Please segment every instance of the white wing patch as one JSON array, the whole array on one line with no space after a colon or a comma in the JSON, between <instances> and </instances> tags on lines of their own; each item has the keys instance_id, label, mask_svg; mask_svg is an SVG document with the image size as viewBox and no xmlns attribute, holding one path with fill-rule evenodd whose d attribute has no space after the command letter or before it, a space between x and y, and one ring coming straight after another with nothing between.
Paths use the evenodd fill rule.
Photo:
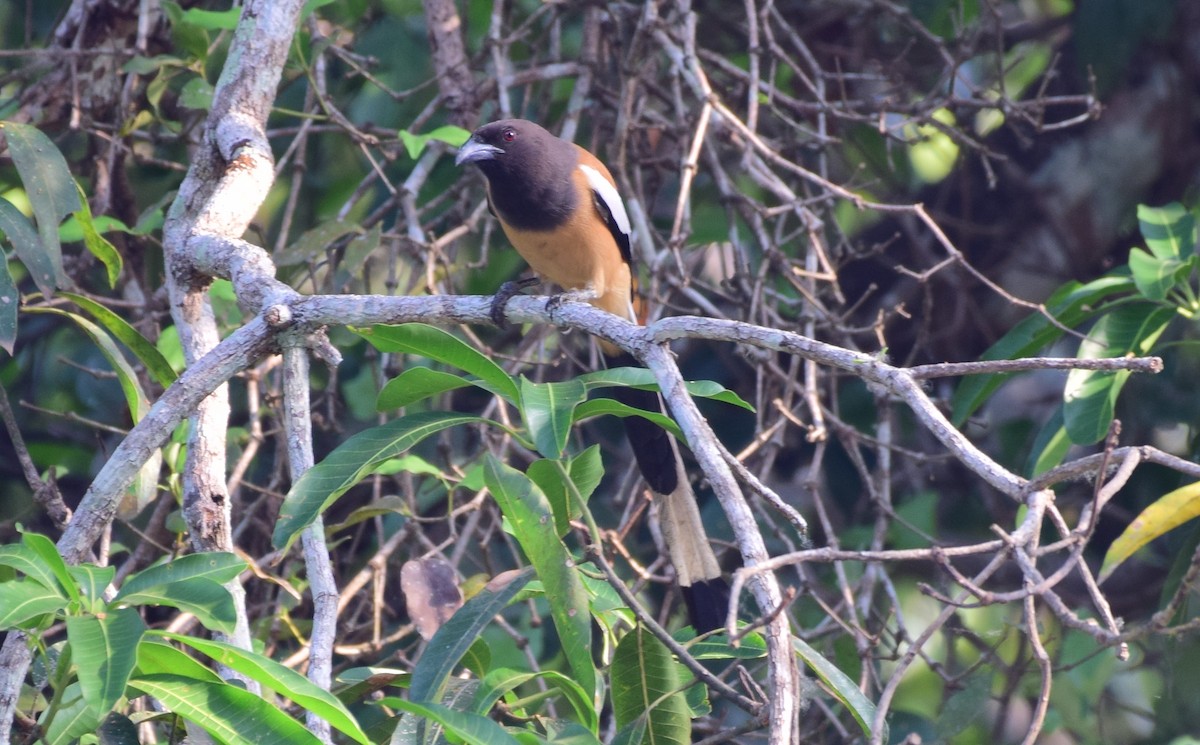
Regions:
<instances>
[{"instance_id":1,"label":"white wing patch","mask_svg":"<svg viewBox=\"0 0 1200 745\"><path fill-rule=\"evenodd\" d=\"M616 189L599 171L592 167L581 163L579 168L584 174L590 187L599 197L608 209L620 230L627 236L632 235L630 222L621 198Z\"/></svg>"}]
</instances>

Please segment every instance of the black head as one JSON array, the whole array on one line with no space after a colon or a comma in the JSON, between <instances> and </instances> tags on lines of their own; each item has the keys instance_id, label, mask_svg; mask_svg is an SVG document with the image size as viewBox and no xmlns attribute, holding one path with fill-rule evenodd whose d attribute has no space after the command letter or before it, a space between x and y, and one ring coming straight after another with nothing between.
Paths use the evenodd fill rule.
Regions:
<instances>
[{"instance_id":1,"label":"black head","mask_svg":"<svg viewBox=\"0 0 1200 745\"><path fill-rule=\"evenodd\" d=\"M492 206L511 226L536 229L557 225L577 202L571 179L579 158L575 147L532 122L520 119L505 119L486 124L477 129L457 153L456 164L475 163L487 179Z\"/></svg>"}]
</instances>

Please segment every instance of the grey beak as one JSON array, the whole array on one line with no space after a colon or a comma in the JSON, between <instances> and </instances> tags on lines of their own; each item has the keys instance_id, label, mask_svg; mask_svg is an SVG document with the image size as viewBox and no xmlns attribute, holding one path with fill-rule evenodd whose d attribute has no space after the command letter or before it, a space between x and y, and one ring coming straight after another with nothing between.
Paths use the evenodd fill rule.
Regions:
<instances>
[{"instance_id":1,"label":"grey beak","mask_svg":"<svg viewBox=\"0 0 1200 745\"><path fill-rule=\"evenodd\" d=\"M455 160L456 165L461 165L465 163L475 162L494 159L497 155L505 152L501 148L479 141L473 136L460 148Z\"/></svg>"}]
</instances>

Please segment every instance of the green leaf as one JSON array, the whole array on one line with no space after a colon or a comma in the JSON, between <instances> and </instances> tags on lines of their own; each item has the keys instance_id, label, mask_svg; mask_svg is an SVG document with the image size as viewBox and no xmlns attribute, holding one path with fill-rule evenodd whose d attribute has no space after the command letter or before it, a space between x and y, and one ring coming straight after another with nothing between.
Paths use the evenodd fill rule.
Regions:
<instances>
[{"instance_id":1,"label":"green leaf","mask_svg":"<svg viewBox=\"0 0 1200 745\"><path fill-rule=\"evenodd\" d=\"M1066 328L1073 328L1106 309L1101 304L1109 298L1136 290L1132 278L1114 273L1083 285L1076 282L1068 282L1058 289L1045 303L1048 312ZM981 356L981 360L1016 359L1034 354L1062 336L1064 332L1039 313L1032 313L994 344ZM955 391L952 401L952 422L959 427L972 415L1011 374L990 374L965 376Z\"/></svg>"},{"instance_id":2,"label":"green leaf","mask_svg":"<svg viewBox=\"0 0 1200 745\"><path fill-rule=\"evenodd\" d=\"M241 16L241 8L236 6L228 10L218 11L212 11L195 8L189 8L182 13L181 22L199 27L208 30L222 30L231 31L236 30Z\"/></svg>"},{"instance_id":3,"label":"green leaf","mask_svg":"<svg viewBox=\"0 0 1200 745\"><path fill-rule=\"evenodd\" d=\"M414 413L356 434L341 444L322 461L305 473L291 488L281 506L273 537L274 546L279 549L286 549L301 531L343 494L382 464L399 455L431 435L457 425L491 421L475 416L435 411Z\"/></svg>"},{"instance_id":4,"label":"green leaf","mask_svg":"<svg viewBox=\"0 0 1200 745\"><path fill-rule=\"evenodd\" d=\"M661 413L646 411L609 398L600 397L591 399L579 405L574 411L574 421L578 423L594 417L605 416L615 416L623 418L630 416L640 416L656 424L679 439L683 439L682 432L673 419Z\"/></svg>"},{"instance_id":5,"label":"green leaf","mask_svg":"<svg viewBox=\"0 0 1200 745\"><path fill-rule=\"evenodd\" d=\"M461 147L470 136L470 132L457 126L447 125L436 128L427 134L414 134L402 129L398 134L405 147L410 158L415 160L420 156L430 140L437 140L448 144L456 148Z\"/></svg>"},{"instance_id":6,"label":"green leaf","mask_svg":"<svg viewBox=\"0 0 1200 745\"><path fill-rule=\"evenodd\" d=\"M14 544L0 545L0 566L8 566L23 574L47 588L61 594L61 584L52 570L39 556L34 550L26 544Z\"/></svg>"},{"instance_id":7,"label":"green leaf","mask_svg":"<svg viewBox=\"0 0 1200 745\"><path fill-rule=\"evenodd\" d=\"M54 269L55 285L60 288L71 285L63 270L58 230L61 220L80 208L76 185L64 157L52 141L34 126L7 121L0 123L0 130L7 138L10 153L22 180L36 219L43 249Z\"/></svg>"},{"instance_id":8,"label":"green leaf","mask_svg":"<svg viewBox=\"0 0 1200 745\"><path fill-rule=\"evenodd\" d=\"M624 728L640 720L646 728L644 742L664 744L691 742L691 726L688 707L684 697L675 662L666 646L639 623L618 642L611 669L612 693L614 715L618 728Z\"/></svg>"},{"instance_id":9,"label":"green leaf","mask_svg":"<svg viewBox=\"0 0 1200 745\"><path fill-rule=\"evenodd\" d=\"M478 378L513 404L519 399L518 387L511 376L489 358L459 339L441 329L422 323L409 323L398 325L377 325L369 329L355 329L356 332L381 351L411 353L453 366Z\"/></svg>"},{"instance_id":10,"label":"green leaf","mask_svg":"<svg viewBox=\"0 0 1200 745\"><path fill-rule=\"evenodd\" d=\"M221 585L233 580L247 568L247 563L234 554L227 552L207 552L186 555L164 563L156 564L126 578L122 586L114 598L114 602L123 600L134 593L165 586L192 579L205 579Z\"/></svg>"},{"instance_id":11,"label":"green leaf","mask_svg":"<svg viewBox=\"0 0 1200 745\"><path fill-rule=\"evenodd\" d=\"M341 702L347 704L356 703L365 700L370 694L391 686L406 687L411 679L411 672L404 670L371 666L346 669L336 676L335 680L345 686L336 689L335 693Z\"/></svg>"},{"instance_id":12,"label":"green leaf","mask_svg":"<svg viewBox=\"0 0 1200 745\"><path fill-rule=\"evenodd\" d=\"M26 532L22 534L22 543L36 554L43 564L51 571L58 581L60 589L66 593L70 600L78 603L80 599L79 590L65 562L59 553L55 545L49 538L37 533Z\"/></svg>"},{"instance_id":13,"label":"green leaf","mask_svg":"<svg viewBox=\"0 0 1200 745\"><path fill-rule=\"evenodd\" d=\"M589 694L573 679L556 671L530 672L501 668L488 671L482 678L480 689L476 692L473 710L479 713L488 713L501 697L530 681L539 679L559 689L570 704L580 722L593 734L598 732L599 716Z\"/></svg>"},{"instance_id":14,"label":"green leaf","mask_svg":"<svg viewBox=\"0 0 1200 745\"><path fill-rule=\"evenodd\" d=\"M28 312L47 313L63 316L75 322L91 339L110 363L127 401L133 422L139 422L149 410L150 403L142 388L136 372L105 330L82 316L55 308L29 308ZM161 470L161 453L155 453L142 467L126 498L119 505L118 514L127 519L135 515L156 495L159 474Z\"/></svg>"},{"instance_id":15,"label":"green leaf","mask_svg":"<svg viewBox=\"0 0 1200 745\"><path fill-rule=\"evenodd\" d=\"M225 682L218 674L202 664L197 659L171 645L154 641L147 635L138 646L136 671L139 676L159 674L172 674L203 682L220 683Z\"/></svg>"},{"instance_id":16,"label":"green leaf","mask_svg":"<svg viewBox=\"0 0 1200 745\"><path fill-rule=\"evenodd\" d=\"M202 111L208 111L212 105L215 89L209 82L202 77L197 76L188 81L181 89L178 100L180 105L185 108Z\"/></svg>"},{"instance_id":17,"label":"green leaf","mask_svg":"<svg viewBox=\"0 0 1200 745\"><path fill-rule=\"evenodd\" d=\"M140 421L149 408L149 402L138 381L137 375L119 349L114 344L111 336L101 327L79 315L56 308L42 307L27 309L27 312L45 313L57 315L70 319L84 331L107 359L116 373L134 421Z\"/></svg>"},{"instance_id":18,"label":"green leaf","mask_svg":"<svg viewBox=\"0 0 1200 745\"><path fill-rule=\"evenodd\" d=\"M346 235L357 232L358 226L352 222L332 220L321 224L305 232L293 243L274 255L276 267L282 267L302 264L324 254L334 242Z\"/></svg>"},{"instance_id":19,"label":"green leaf","mask_svg":"<svg viewBox=\"0 0 1200 745\"><path fill-rule=\"evenodd\" d=\"M976 722L987 716L987 705L991 695L991 684L994 671L986 666L976 669L966 676L965 684L953 692L945 702L936 722L936 731L943 742L952 742L954 737Z\"/></svg>"},{"instance_id":20,"label":"green leaf","mask_svg":"<svg viewBox=\"0 0 1200 745\"><path fill-rule=\"evenodd\" d=\"M380 391L376 403L376 411L383 412L395 410L443 393L476 384L476 382L455 374L418 366L409 368L387 382Z\"/></svg>"},{"instance_id":21,"label":"green leaf","mask_svg":"<svg viewBox=\"0 0 1200 745\"><path fill-rule=\"evenodd\" d=\"M47 297L52 297L56 285L55 265L45 250L32 223L8 200L0 196L0 232L4 233L40 291Z\"/></svg>"},{"instance_id":22,"label":"green leaf","mask_svg":"<svg viewBox=\"0 0 1200 745\"><path fill-rule=\"evenodd\" d=\"M385 701L389 705L417 715L440 725L449 733L461 739L470 745L520 745L518 740L504 730L500 725L488 718L474 713L460 711L435 703L420 703L394 698L390 698Z\"/></svg>"},{"instance_id":23,"label":"green leaf","mask_svg":"<svg viewBox=\"0 0 1200 745\"><path fill-rule=\"evenodd\" d=\"M529 465L525 474L543 491L550 503L554 514L557 535L563 538L570 530L570 521L580 516L582 507L568 493L569 486L564 480L564 472L558 460L540 459ZM599 445L593 445L566 463L566 474L579 494L584 504L598 486L604 474Z\"/></svg>"},{"instance_id":24,"label":"green leaf","mask_svg":"<svg viewBox=\"0 0 1200 745\"><path fill-rule=\"evenodd\" d=\"M95 713L84 698L80 685L76 682L69 685L64 689L60 704L57 709L51 708L44 710L39 718L39 726L44 730L44 738L38 742L43 742L49 745L67 745L76 741L82 736L97 729L103 716ZM52 715L54 719L47 720Z\"/></svg>"},{"instance_id":25,"label":"green leaf","mask_svg":"<svg viewBox=\"0 0 1200 745\"><path fill-rule=\"evenodd\" d=\"M14 353L18 322L18 314L20 295L8 266L8 262L0 250L0 348L4 349L10 356Z\"/></svg>"},{"instance_id":26,"label":"green leaf","mask_svg":"<svg viewBox=\"0 0 1200 745\"><path fill-rule=\"evenodd\" d=\"M628 367L619 367L592 372L578 376L577 380L584 383L589 392L600 388L616 386L633 387L648 390L658 390L657 382L652 372L646 368ZM752 412L755 411L754 407L732 391L711 380L685 382L685 388L690 396L708 399L731 404Z\"/></svg>"},{"instance_id":27,"label":"green leaf","mask_svg":"<svg viewBox=\"0 0 1200 745\"><path fill-rule=\"evenodd\" d=\"M1119 307L1101 317L1081 345L1076 357L1083 359L1115 358L1129 355L1146 355L1153 349L1155 342L1175 315L1173 308L1138 303ZM1071 441L1077 444L1090 444L1098 441L1106 435L1114 414L1116 399L1131 373L1127 371L1111 372L1072 370L1068 375L1064 391L1064 422Z\"/></svg>"},{"instance_id":28,"label":"green leaf","mask_svg":"<svg viewBox=\"0 0 1200 745\"><path fill-rule=\"evenodd\" d=\"M571 555L553 529L554 517L548 500L532 481L522 473L500 462L489 454L484 465L485 482L512 527L514 535L542 581L563 652L575 678L586 691L593 692L597 689L591 650L591 623L587 596Z\"/></svg>"},{"instance_id":29,"label":"green leaf","mask_svg":"<svg viewBox=\"0 0 1200 745\"><path fill-rule=\"evenodd\" d=\"M1059 465L1066 456L1072 444L1065 427L1064 422L1063 406L1059 405L1055 410L1051 417L1042 428L1037 436L1031 449L1026 469L1032 476L1037 476Z\"/></svg>"},{"instance_id":30,"label":"green leaf","mask_svg":"<svg viewBox=\"0 0 1200 745\"><path fill-rule=\"evenodd\" d=\"M104 592L115 576L116 568L112 566L100 567L93 564L83 564L75 566L68 566L68 570L80 590L81 597L89 607L95 608L97 612L104 607Z\"/></svg>"},{"instance_id":31,"label":"green leaf","mask_svg":"<svg viewBox=\"0 0 1200 745\"><path fill-rule=\"evenodd\" d=\"M1145 508L1110 546L1105 556L1098 578L1101 583L1118 567L1144 545L1179 526L1200 516L1200 482L1194 482L1166 494Z\"/></svg>"},{"instance_id":32,"label":"green leaf","mask_svg":"<svg viewBox=\"0 0 1200 745\"><path fill-rule=\"evenodd\" d=\"M230 593L224 586L204 577L193 577L166 585L155 585L131 592L125 592L112 604L135 605L152 605L174 607L193 614L207 628L227 633L234 633L236 621L236 610Z\"/></svg>"},{"instance_id":33,"label":"green leaf","mask_svg":"<svg viewBox=\"0 0 1200 745\"><path fill-rule=\"evenodd\" d=\"M1129 266L1135 283L1139 291L1149 299L1159 301L1165 300L1170 290L1186 281L1197 261L1194 255L1185 260L1177 258L1157 258L1137 247L1130 251Z\"/></svg>"},{"instance_id":34,"label":"green leaf","mask_svg":"<svg viewBox=\"0 0 1200 745\"><path fill-rule=\"evenodd\" d=\"M766 657L767 649L765 640L760 633L752 633L744 636L737 647L730 646L726 633L707 635L703 640L687 643L688 652L697 660L756 659L760 659ZM685 627L682 631L693 638L695 632L689 627ZM677 640L683 641L681 633L673 634Z\"/></svg>"},{"instance_id":35,"label":"green leaf","mask_svg":"<svg viewBox=\"0 0 1200 745\"><path fill-rule=\"evenodd\" d=\"M178 376L160 351L124 319L105 306L77 293L63 292L62 297L68 298L90 315L114 337L124 344L146 368L158 384L165 388L174 383Z\"/></svg>"},{"instance_id":36,"label":"green leaf","mask_svg":"<svg viewBox=\"0 0 1200 745\"><path fill-rule=\"evenodd\" d=\"M514 575L501 587L484 589L468 600L436 631L413 669L409 695L413 701L426 702L440 700L447 681L464 655L485 628L529 582L534 573L528 569Z\"/></svg>"},{"instance_id":37,"label":"green leaf","mask_svg":"<svg viewBox=\"0 0 1200 745\"><path fill-rule=\"evenodd\" d=\"M4 582L0 583L0 629L27 628L30 621L39 619L47 614L55 613L66 608L69 601L55 590L31 580Z\"/></svg>"},{"instance_id":38,"label":"green leaf","mask_svg":"<svg viewBox=\"0 0 1200 745\"><path fill-rule=\"evenodd\" d=\"M340 291L356 278L362 276L362 268L368 259L379 247L382 237L382 224L378 223L364 234L354 237L347 245L342 253L332 285Z\"/></svg>"},{"instance_id":39,"label":"green leaf","mask_svg":"<svg viewBox=\"0 0 1200 745\"><path fill-rule=\"evenodd\" d=\"M521 411L523 419L538 451L545 457L558 458L566 448L574 412L577 406L586 400L587 390L578 379L555 383L535 383L521 375Z\"/></svg>"},{"instance_id":40,"label":"green leaf","mask_svg":"<svg viewBox=\"0 0 1200 745\"><path fill-rule=\"evenodd\" d=\"M1137 210L1140 231L1154 257L1163 260L1185 258L1193 253L1197 245L1197 226L1195 218L1180 203L1172 203L1157 208L1146 205L1138 205Z\"/></svg>"},{"instance_id":41,"label":"green leaf","mask_svg":"<svg viewBox=\"0 0 1200 745\"><path fill-rule=\"evenodd\" d=\"M107 272L107 277L110 288L115 287L121 271L123 263L120 255L113 244L103 237L97 228L85 195L81 187L76 183L75 185L80 206L73 214L81 229L84 242L87 249L104 264Z\"/></svg>"},{"instance_id":42,"label":"green leaf","mask_svg":"<svg viewBox=\"0 0 1200 745\"><path fill-rule=\"evenodd\" d=\"M168 710L201 727L218 740L229 745L253 745L257 743L287 743L291 745L319 745L320 741L303 726L270 703L250 692L234 685L197 680L180 675L165 674L138 675L129 681L129 687L156 698Z\"/></svg>"},{"instance_id":43,"label":"green leaf","mask_svg":"<svg viewBox=\"0 0 1200 745\"><path fill-rule=\"evenodd\" d=\"M267 657L222 643L168 632L155 632L162 636L188 646L208 656L217 662L259 683L264 687L296 703L304 710L318 715L336 729L358 742L368 745L369 740L349 710L334 696L310 681L303 675Z\"/></svg>"},{"instance_id":44,"label":"green leaf","mask_svg":"<svg viewBox=\"0 0 1200 745\"><path fill-rule=\"evenodd\" d=\"M138 645L147 628L136 609L124 608L110 611L100 616L87 615L66 617L67 637L71 644L79 682L85 699L98 718L103 718L124 694L126 684L136 662Z\"/></svg>"},{"instance_id":45,"label":"green leaf","mask_svg":"<svg viewBox=\"0 0 1200 745\"><path fill-rule=\"evenodd\" d=\"M793 636L792 641L794 651L808 666L826 686L833 696L848 709L865 735L871 738L874 734L871 728L876 712L876 707L861 691L853 680L817 651L801 639ZM877 740L888 743L888 730L885 722Z\"/></svg>"}]
</instances>

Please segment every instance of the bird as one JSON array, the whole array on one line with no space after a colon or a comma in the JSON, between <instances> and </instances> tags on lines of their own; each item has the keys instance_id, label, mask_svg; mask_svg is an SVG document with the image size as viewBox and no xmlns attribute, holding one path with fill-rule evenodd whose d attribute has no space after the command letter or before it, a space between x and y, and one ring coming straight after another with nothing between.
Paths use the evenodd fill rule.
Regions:
<instances>
[{"instance_id":1,"label":"bird","mask_svg":"<svg viewBox=\"0 0 1200 745\"><path fill-rule=\"evenodd\" d=\"M533 122L521 119L501 119L478 127L458 150L455 165L475 164L484 177L489 207L509 241L538 276L586 299L595 307L639 324L629 218L611 173L597 157L579 145L560 138ZM662 533L693 626L699 634L724 627L729 591L705 532L677 443L662 427L640 416L623 417L626 434L643 478L655 496ZM612 395L624 404L646 411L664 412L658 392L621 387ZM637 359L606 341L599 343L611 366L638 366ZM493 305L493 319L499 320L516 287L507 282Z\"/></svg>"}]
</instances>

